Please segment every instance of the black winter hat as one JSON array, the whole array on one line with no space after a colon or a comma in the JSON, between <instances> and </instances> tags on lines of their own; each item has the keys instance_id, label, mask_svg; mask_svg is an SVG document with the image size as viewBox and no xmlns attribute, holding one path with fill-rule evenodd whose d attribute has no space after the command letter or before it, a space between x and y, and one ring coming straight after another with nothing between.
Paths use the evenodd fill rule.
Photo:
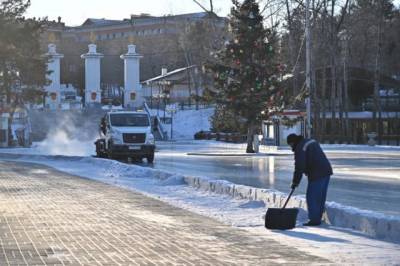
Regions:
<instances>
[{"instance_id":1,"label":"black winter hat","mask_svg":"<svg viewBox=\"0 0 400 266\"><path fill-rule=\"evenodd\" d=\"M287 142L288 144L293 143L291 144L296 144L298 143L300 138L298 137L301 137L293 133L291 135L290 133L287 137Z\"/></svg>"},{"instance_id":2,"label":"black winter hat","mask_svg":"<svg viewBox=\"0 0 400 266\"><path fill-rule=\"evenodd\" d=\"M287 138L287 142L289 145L292 144L291 147L292 147L292 151L293 151L297 148L295 147L305 138L301 135L297 135L293 133L293 134L288 135Z\"/></svg>"}]
</instances>

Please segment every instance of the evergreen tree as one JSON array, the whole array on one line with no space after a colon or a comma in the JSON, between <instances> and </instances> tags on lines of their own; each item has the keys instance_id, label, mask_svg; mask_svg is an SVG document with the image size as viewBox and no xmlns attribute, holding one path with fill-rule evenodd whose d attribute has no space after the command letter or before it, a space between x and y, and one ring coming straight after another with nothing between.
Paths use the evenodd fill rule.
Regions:
<instances>
[{"instance_id":1,"label":"evergreen tree","mask_svg":"<svg viewBox=\"0 0 400 266\"><path fill-rule=\"evenodd\" d=\"M217 99L217 103L223 105L227 111L232 111L235 115L243 120L247 129L247 147L246 152L250 153L254 152L252 141L257 129L260 127L261 121L267 119L283 109L285 97L284 92L281 87L280 80L282 70L282 66L277 62L277 37L273 27L269 28L264 27L263 22L263 17L260 12L258 3L254 0L244 0L242 4L238 0L233 0L233 5L229 19L231 40L226 42L224 48L216 53L213 62L208 64L207 69L213 74L215 87L218 91ZM217 118L220 116L216 115L213 117Z\"/></svg>"},{"instance_id":2,"label":"evergreen tree","mask_svg":"<svg viewBox=\"0 0 400 266\"><path fill-rule=\"evenodd\" d=\"M242 133L243 131L242 125L239 120L236 116L231 110L227 110L224 105L217 105L214 112L213 116L210 117L211 126L211 130L214 132L220 132L224 133L237 132Z\"/></svg>"},{"instance_id":3,"label":"evergreen tree","mask_svg":"<svg viewBox=\"0 0 400 266\"><path fill-rule=\"evenodd\" d=\"M30 0L8 0L0 2L0 97L5 98L7 104L16 105L18 100L30 99L43 95L42 86L46 84L46 69L47 58L43 58L39 40L43 25L45 21L41 21L33 19L26 19L22 16L30 4Z\"/></svg>"}]
</instances>

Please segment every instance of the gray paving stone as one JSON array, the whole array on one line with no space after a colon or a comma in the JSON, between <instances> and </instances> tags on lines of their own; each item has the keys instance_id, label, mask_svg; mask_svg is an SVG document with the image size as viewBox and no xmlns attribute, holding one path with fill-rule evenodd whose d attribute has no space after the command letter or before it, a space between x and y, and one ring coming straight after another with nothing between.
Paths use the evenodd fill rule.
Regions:
<instances>
[{"instance_id":1,"label":"gray paving stone","mask_svg":"<svg viewBox=\"0 0 400 266\"><path fill-rule=\"evenodd\" d=\"M261 239L245 231L222 224L214 220L169 205L141 194L84 178L77 177L35 164L0 162L0 266L8 265L151 265L273 265L282 262L295 265L330 263L320 258L294 250L273 240Z\"/></svg>"}]
</instances>

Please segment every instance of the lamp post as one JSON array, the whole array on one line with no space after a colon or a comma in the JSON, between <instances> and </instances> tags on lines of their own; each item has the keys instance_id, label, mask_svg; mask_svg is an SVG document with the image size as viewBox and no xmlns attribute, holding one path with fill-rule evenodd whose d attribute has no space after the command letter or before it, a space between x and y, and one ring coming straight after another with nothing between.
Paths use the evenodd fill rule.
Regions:
<instances>
[{"instance_id":1,"label":"lamp post","mask_svg":"<svg viewBox=\"0 0 400 266\"><path fill-rule=\"evenodd\" d=\"M170 91L166 90L166 87L170 85L172 83L169 81L164 79L164 80L159 81L158 83L161 87L162 89L162 93L159 93L160 97L164 98L163 99L164 107L164 124L165 122L165 114L166 102L166 98L169 98L169 92ZM160 103L160 98L159 101Z\"/></svg>"},{"instance_id":2,"label":"lamp post","mask_svg":"<svg viewBox=\"0 0 400 266\"><path fill-rule=\"evenodd\" d=\"M166 115L167 103L170 97L169 93L165 92L163 92L162 97L163 95L164 109L164 117L163 119L165 124L166 119Z\"/></svg>"},{"instance_id":3,"label":"lamp post","mask_svg":"<svg viewBox=\"0 0 400 266\"><path fill-rule=\"evenodd\" d=\"M176 112L177 112L177 108L176 104L172 104L170 105L169 105L167 109L166 108L167 112L171 115L171 136L170 138L172 141L173 137L173 117Z\"/></svg>"}]
</instances>

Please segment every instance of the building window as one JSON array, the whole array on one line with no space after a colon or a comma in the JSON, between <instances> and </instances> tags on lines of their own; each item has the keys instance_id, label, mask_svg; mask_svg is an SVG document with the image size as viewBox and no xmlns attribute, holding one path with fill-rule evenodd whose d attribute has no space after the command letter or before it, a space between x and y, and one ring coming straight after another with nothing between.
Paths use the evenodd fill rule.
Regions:
<instances>
[{"instance_id":1,"label":"building window","mask_svg":"<svg viewBox=\"0 0 400 266\"><path fill-rule=\"evenodd\" d=\"M69 72L76 72L76 66L73 64L69 65L68 69L69 67Z\"/></svg>"},{"instance_id":2,"label":"building window","mask_svg":"<svg viewBox=\"0 0 400 266\"><path fill-rule=\"evenodd\" d=\"M53 101L55 101L57 98L57 93L53 92L49 94L51 95L50 96Z\"/></svg>"},{"instance_id":3,"label":"building window","mask_svg":"<svg viewBox=\"0 0 400 266\"><path fill-rule=\"evenodd\" d=\"M121 32L121 37L124 37L125 35L125 33L123 32Z\"/></svg>"},{"instance_id":4,"label":"building window","mask_svg":"<svg viewBox=\"0 0 400 266\"><path fill-rule=\"evenodd\" d=\"M107 36L107 39L110 39L110 34L105 35Z\"/></svg>"}]
</instances>

